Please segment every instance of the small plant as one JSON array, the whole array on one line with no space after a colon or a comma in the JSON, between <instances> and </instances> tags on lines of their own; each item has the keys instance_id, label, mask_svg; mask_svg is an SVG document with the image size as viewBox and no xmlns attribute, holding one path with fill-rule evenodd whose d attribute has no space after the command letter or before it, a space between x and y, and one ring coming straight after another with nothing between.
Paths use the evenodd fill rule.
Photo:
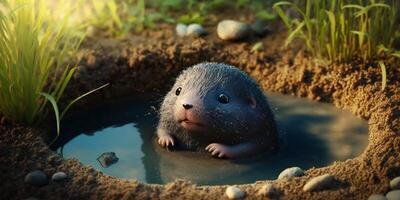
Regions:
<instances>
[{"instance_id":1,"label":"small plant","mask_svg":"<svg viewBox=\"0 0 400 200\"><path fill-rule=\"evenodd\" d=\"M6 9L0 13L0 107L0 111L2 115L9 119L29 124L32 124L41 119L46 103L40 94L41 92L49 94L57 101L60 99L75 69L68 66L63 66L66 56L76 50L80 42L80 38L74 38L70 32L65 27L69 15L65 15L62 22L46 21L42 16L43 1L27 0L13 0L11 1L3 1L2 6ZM34 6L38 1L40 6Z\"/></svg>"},{"instance_id":2,"label":"small plant","mask_svg":"<svg viewBox=\"0 0 400 200\"><path fill-rule=\"evenodd\" d=\"M195 13L191 13L186 15L183 15L178 18L178 22L184 24L188 24L186 25L194 23L199 24L203 24L204 20L204 19L201 15L200 13L196 12Z\"/></svg>"},{"instance_id":3,"label":"small plant","mask_svg":"<svg viewBox=\"0 0 400 200\"><path fill-rule=\"evenodd\" d=\"M303 40L310 51L317 56L326 58L331 61L336 61L340 62L349 60L358 57L366 61L378 56L380 45L390 48L392 47L395 25L397 9L397 3L393 0L360 0L356 1L340 0L307 0L304 5L286 1L282 1L274 4L274 8L290 32L285 43L286 46L296 38ZM291 19L283 9L287 8L298 13L302 17Z\"/></svg>"}]
</instances>

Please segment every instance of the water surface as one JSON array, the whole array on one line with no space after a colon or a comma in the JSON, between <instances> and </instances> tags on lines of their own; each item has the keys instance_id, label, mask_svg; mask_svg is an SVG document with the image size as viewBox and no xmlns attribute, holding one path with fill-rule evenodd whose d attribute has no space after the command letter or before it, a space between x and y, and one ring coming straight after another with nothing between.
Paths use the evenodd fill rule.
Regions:
<instances>
[{"instance_id":1,"label":"water surface","mask_svg":"<svg viewBox=\"0 0 400 200\"><path fill-rule=\"evenodd\" d=\"M314 102L309 100L273 93L267 93L278 124L282 144L280 150L274 155L260 157L256 159L236 161L215 159L209 155L189 152L169 152L158 147L154 142L154 135L157 122L157 116L154 108L158 106L159 102L135 99L127 99L114 103L105 104L80 113L74 113L73 118L66 119L63 124L63 136L52 148L63 154L64 158L76 158L86 165L90 165L108 175L120 178L133 179L148 183L165 183L178 179L185 179L201 185L251 183L258 180L275 179L281 171L288 167L297 166L304 169L327 166L337 160L343 161L357 156L362 153L368 142L367 138L368 128L366 121L356 118L348 112L336 108L330 104ZM96 159L104 152L115 152L119 159L117 163L107 168L103 168Z\"/></svg>"}]
</instances>

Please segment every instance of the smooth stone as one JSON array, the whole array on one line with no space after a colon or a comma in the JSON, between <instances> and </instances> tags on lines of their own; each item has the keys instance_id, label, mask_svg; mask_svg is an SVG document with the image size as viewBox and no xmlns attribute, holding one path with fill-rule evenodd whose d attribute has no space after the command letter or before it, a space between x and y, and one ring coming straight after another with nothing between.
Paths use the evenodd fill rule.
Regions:
<instances>
[{"instance_id":1,"label":"smooth stone","mask_svg":"<svg viewBox=\"0 0 400 200\"><path fill-rule=\"evenodd\" d=\"M304 175L304 171L301 168L297 167L290 167L292 168L288 168L284 170L279 174L278 179L289 178L295 177L299 177Z\"/></svg>"},{"instance_id":2,"label":"smooth stone","mask_svg":"<svg viewBox=\"0 0 400 200\"><path fill-rule=\"evenodd\" d=\"M178 23L180 24L177 24L176 28L176 32L178 36L183 37L187 35L187 32L188 26L184 24Z\"/></svg>"},{"instance_id":3,"label":"smooth stone","mask_svg":"<svg viewBox=\"0 0 400 200\"><path fill-rule=\"evenodd\" d=\"M220 22L219 21L217 28L217 33L220 39L221 38L223 40L236 40L245 38L249 34L250 30L250 29L249 25L246 24L238 21L232 20L224 20Z\"/></svg>"},{"instance_id":4,"label":"smooth stone","mask_svg":"<svg viewBox=\"0 0 400 200\"><path fill-rule=\"evenodd\" d=\"M192 35L198 37L206 34L206 31L205 30L201 25L197 24L190 24L187 28L187 33L185 34L190 35Z\"/></svg>"},{"instance_id":5,"label":"smooth stone","mask_svg":"<svg viewBox=\"0 0 400 200\"><path fill-rule=\"evenodd\" d=\"M387 200L387 199L384 195L380 194L371 194L373 195L369 196L368 200Z\"/></svg>"},{"instance_id":6,"label":"smooth stone","mask_svg":"<svg viewBox=\"0 0 400 200\"><path fill-rule=\"evenodd\" d=\"M271 31L269 30L267 25L268 25L267 21L263 20L259 20L259 19L257 20L252 24L250 26L252 30L255 34L259 36L263 36L269 33Z\"/></svg>"},{"instance_id":7,"label":"smooth stone","mask_svg":"<svg viewBox=\"0 0 400 200\"><path fill-rule=\"evenodd\" d=\"M400 177L396 177L390 181L390 188L393 190L400 189Z\"/></svg>"},{"instance_id":8,"label":"smooth stone","mask_svg":"<svg viewBox=\"0 0 400 200\"><path fill-rule=\"evenodd\" d=\"M334 181L334 177L333 176L329 174L325 174L325 175L318 176L313 178L306 183L303 188L303 191L307 192L308 191L313 191L326 189L332 185Z\"/></svg>"},{"instance_id":9,"label":"smooth stone","mask_svg":"<svg viewBox=\"0 0 400 200\"><path fill-rule=\"evenodd\" d=\"M391 191L386 194L386 198L389 200L400 200L400 190L394 190L392 191Z\"/></svg>"},{"instance_id":10,"label":"smooth stone","mask_svg":"<svg viewBox=\"0 0 400 200\"><path fill-rule=\"evenodd\" d=\"M47 184L47 175L43 172L39 170L36 170L29 173L25 176L25 182L31 185L36 186L43 186Z\"/></svg>"},{"instance_id":11,"label":"smooth stone","mask_svg":"<svg viewBox=\"0 0 400 200\"><path fill-rule=\"evenodd\" d=\"M228 186L226 190L226 194L229 199L240 199L244 197L245 195L246 194L237 187L235 186Z\"/></svg>"},{"instance_id":12,"label":"smooth stone","mask_svg":"<svg viewBox=\"0 0 400 200\"><path fill-rule=\"evenodd\" d=\"M273 197L278 196L278 190L271 184L268 183L264 185L258 190L258 195L261 196Z\"/></svg>"},{"instance_id":13,"label":"smooth stone","mask_svg":"<svg viewBox=\"0 0 400 200\"><path fill-rule=\"evenodd\" d=\"M67 174L63 172L57 172L53 174L52 177L52 181L59 182L63 181L67 178Z\"/></svg>"}]
</instances>

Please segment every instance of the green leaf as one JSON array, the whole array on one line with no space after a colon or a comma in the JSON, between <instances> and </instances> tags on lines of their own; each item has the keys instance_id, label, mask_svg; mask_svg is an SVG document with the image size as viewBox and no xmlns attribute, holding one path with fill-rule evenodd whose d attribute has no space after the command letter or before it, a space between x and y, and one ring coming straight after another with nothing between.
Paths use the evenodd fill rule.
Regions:
<instances>
[{"instance_id":1,"label":"green leaf","mask_svg":"<svg viewBox=\"0 0 400 200\"><path fill-rule=\"evenodd\" d=\"M382 82L381 91L385 91L384 90L386 86L387 80L386 71L386 67L383 61L379 61L378 63L379 63L381 70L382 78Z\"/></svg>"},{"instance_id":2,"label":"green leaf","mask_svg":"<svg viewBox=\"0 0 400 200\"><path fill-rule=\"evenodd\" d=\"M75 103L86 96L99 90L109 85L109 83L106 84L101 86L86 93L76 98L68 104L64 110L63 111L60 117L60 119L62 119L66 113L74 103Z\"/></svg>"},{"instance_id":3,"label":"green leaf","mask_svg":"<svg viewBox=\"0 0 400 200\"><path fill-rule=\"evenodd\" d=\"M53 142L51 142L51 144L58 138L60 134L60 118L59 111L55 98L49 94L45 93L42 93L41 91L40 95L44 96L51 104L52 105L56 120L57 133L57 137L53 140Z\"/></svg>"},{"instance_id":4,"label":"green leaf","mask_svg":"<svg viewBox=\"0 0 400 200\"><path fill-rule=\"evenodd\" d=\"M251 49L251 52L255 52L260 50L263 49L263 43L262 42L258 42L254 44Z\"/></svg>"},{"instance_id":5,"label":"green leaf","mask_svg":"<svg viewBox=\"0 0 400 200\"><path fill-rule=\"evenodd\" d=\"M296 28L297 29L295 29L290 33L285 42L285 47L287 47L294 39L294 37L295 39L297 35L301 33L303 26L304 28L305 23L304 21L300 23L299 23Z\"/></svg>"}]
</instances>

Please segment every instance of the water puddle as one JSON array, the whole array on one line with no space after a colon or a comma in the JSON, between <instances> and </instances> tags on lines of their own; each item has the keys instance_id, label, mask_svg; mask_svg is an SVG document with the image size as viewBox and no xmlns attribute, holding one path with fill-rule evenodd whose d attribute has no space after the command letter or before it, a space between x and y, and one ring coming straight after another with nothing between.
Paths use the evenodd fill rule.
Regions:
<instances>
[{"instance_id":1,"label":"water puddle","mask_svg":"<svg viewBox=\"0 0 400 200\"><path fill-rule=\"evenodd\" d=\"M281 171L288 167L297 166L304 169L326 166L338 160L344 160L358 156L368 144L368 126L366 121L356 118L348 112L336 108L330 104L314 102L309 100L273 93L267 93L278 124L282 144L279 152L271 156L263 156L256 159L236 161L215 159L209 155L189 152L169 152L158 147L154 142L154 135L157 122L157 116L154 110L158 103L144 100L132 99L126 99L115 103L102 105L81 113L77 113L64 121L62 136L52 148L67 158L76 158L85 165L90 165L96 169L108 175L120 178L133 179L148 183L167 183L176 179L185 179L200 185L229 184L251 183L258 180L275 179ZM98 159L102 154L113 151L118 158L116 163L106 167Z\"/></svg>"}]
</instances>

